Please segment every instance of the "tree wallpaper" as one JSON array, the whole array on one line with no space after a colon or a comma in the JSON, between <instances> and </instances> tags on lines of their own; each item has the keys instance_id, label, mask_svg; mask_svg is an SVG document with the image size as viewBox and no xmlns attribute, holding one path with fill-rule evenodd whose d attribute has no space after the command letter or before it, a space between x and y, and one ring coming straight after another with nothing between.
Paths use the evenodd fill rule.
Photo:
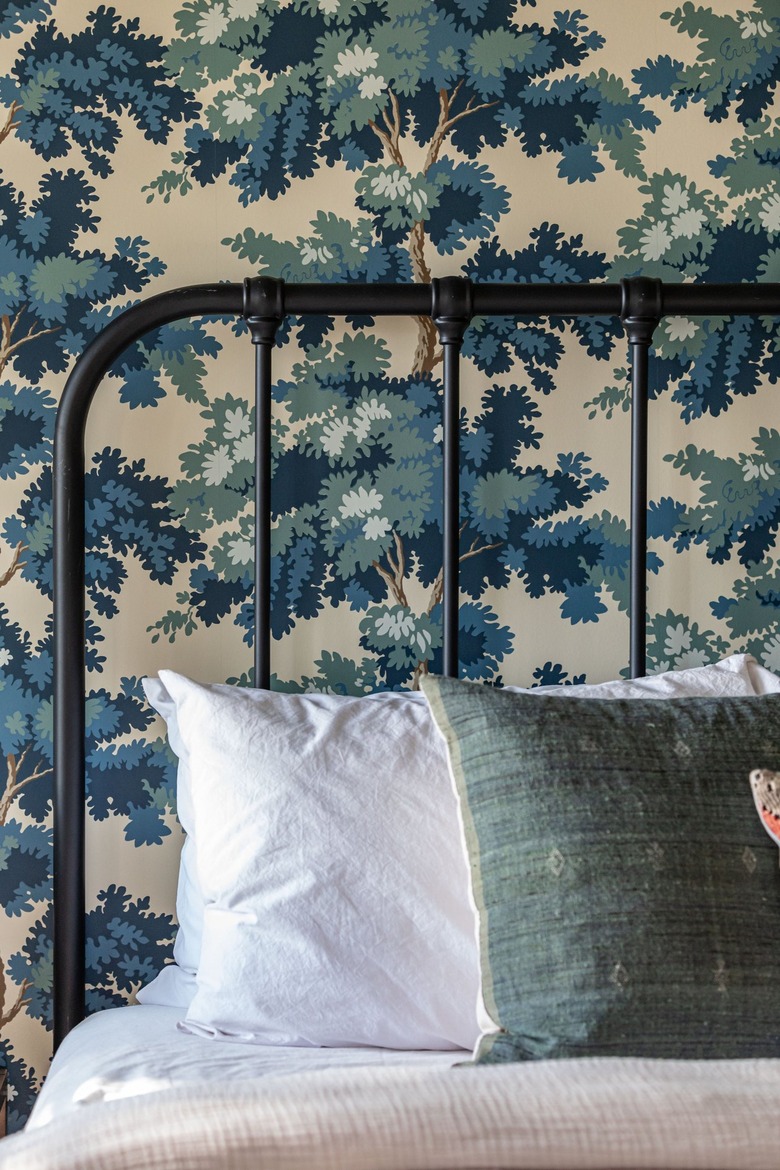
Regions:
<instances>
[{"instance_id":1,"label":"tree wallpaper","mask_svg":"<svg viewBox=\"0 0 780 1170\"><path fill-rule=\"evenodd\" d=\"M51 448L55 406L71 363L100 328L140 296L180 285L266 273L291 280L406 281L462 273L477 281L613 281L638 273L675 281L780 281L780 18L772 0L666 6L593 0L566 11L545 0L120 0L112 7L79 0L0 0L0 737L7 770L0 806L0 1049L11 1074L10 1126L22 1125L49 1063L51 991ZM251 682L252 566L252 351L241 324L207 318L159 328L124 353L99 392L88 434L89 1010L125 1003L171 954L178 830L173 759L141 693L140 677L167 665L205 680ZM273 624L275 687L355 693L413 686L440 656L440 354L431 322L322 318L286 321L275 367ZM627 665L628 370L621 323L610 319L513 321L475 320L466 338L462 424L462 673L471 679L527 685L614 677ZM780 445L775 397L780 361L777 321L670 317L659 328L652 358L649 654L653 670L700 664L739 649L780 671L780 577L777 566Z\"/></svg>"}]
</instances>

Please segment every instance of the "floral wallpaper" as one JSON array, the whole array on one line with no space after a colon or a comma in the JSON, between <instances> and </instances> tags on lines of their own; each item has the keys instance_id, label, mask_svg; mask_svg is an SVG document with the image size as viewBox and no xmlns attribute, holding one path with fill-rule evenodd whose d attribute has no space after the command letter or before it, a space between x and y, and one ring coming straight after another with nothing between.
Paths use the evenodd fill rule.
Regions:
<instances>
[{"instance_id":1,"label":"floral wallpaper","mask_svg":"<svg viewBox=\"0 0 780 1170\"><path fill-rule=\"evenodd\" d=\"M771 0L662 6L603 0L565 11L545 0L124 0L111 7L75 0L0 0L0 739L7 769L0 805L0 1049L10 1071L12 1128L23 1123L49 1063L51 988L51 447L55 405L72 362L99 329L140 296L181 285L267 273L291 280L406 281L462 273L477 281L613 281L638 273L675 281L780 281L780 18ZM99 392L88 434L89 1010L124 1003L171 953L177 849L173 760L142 696L139 678L166 665L205 679L251 682L252 352L241 324L209 318L162 327L126 351ZM356 692L413 686L440 658L440 356L431 322L321 318L287 321L275 364L273 628L275 687ZM462 671L468 678L529 684L605 678L626 669L628 409L625 339L616 320L475 320L466 338L462 427ZM742 649L780 670L777 385L780 357L776 320L667 318L658 330L652 359L649 655L654 670L693 665Z\"/></svg>"}]
</instances>

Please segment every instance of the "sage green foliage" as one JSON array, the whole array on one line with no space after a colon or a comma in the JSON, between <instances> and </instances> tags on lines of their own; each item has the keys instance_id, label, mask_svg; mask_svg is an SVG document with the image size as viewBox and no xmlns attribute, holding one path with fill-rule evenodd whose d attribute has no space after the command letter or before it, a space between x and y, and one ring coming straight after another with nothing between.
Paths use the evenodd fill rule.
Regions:
<instances>
[{"instance_id":1,"label":"sage green foliage","mask_svg":"<svg viewBox=\"0 0 780 1170\"><path fill-rule=\"evenodd\" d=\"M703 5L697 5L689 1L666 15L673 27L697 42L697 61L680 69L675 87L678 92L693 91L693 100L702 102L706 111L712 115L734 94L735 88L755 74L766 61L780 52L780 30L774 0L754 0L749 9L740 10L735 13L717 13Z\"/></svg>"}]
</instances>

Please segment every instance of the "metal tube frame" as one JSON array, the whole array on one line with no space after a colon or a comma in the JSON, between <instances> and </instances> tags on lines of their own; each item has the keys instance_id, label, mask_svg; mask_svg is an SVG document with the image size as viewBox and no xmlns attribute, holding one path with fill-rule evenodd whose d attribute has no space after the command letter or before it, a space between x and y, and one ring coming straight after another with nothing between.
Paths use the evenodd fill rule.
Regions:
<instances>
[{"instance_id":1,"label":"metal tube frame","mask_svg":"<svg viewBox=\"0 0 780 1170\"><path fill-rule=\"evenodd\" d=\"M85 750L84 435L89 408L98 384L124 349L152 329L183 318L216 314L245 317L256 349L257 454L256 507L255 680L264 687L270 678L270 454L271 354L277 331L285 316L310 314L433 317L444 349L444 431L443 658L445 674L457 676L459 525L459 355L466 327L473 316L615 315L623 317L632 353L631 587L630 669L633 676L645 672L648 354L654 329L663 315L780 315L780 284L670 285L638 277L616 285L476 284L457 276L424 284L289 284L264 278L235 283L190 286L154 296L124 311L92 341L75 365L65 387L57 415L54 452L54 942L54 1048L84 1015L85 871Z\"/></svg>"},{"instance_id":2,"label":"metal tube frame","mask_svg":"<svg viewBox=\"0 0 780 1170\"><path fill-rule=\"evenodd\" d=\"M458 668L460 492L459 483L460 352L464 336L470 322L473 308L471 282L459 276L432 280L430 314L437 327L443 350L443 504L442 603L443 675L457 678Z\"/></svg>"},{"instance_id":3,"label":"metal tube frame","mask_svg":"<svg viewBox=\"0 0 780 1170\"><path fill-rule=\"evenodd\" d=\"M630 496L629 669L632 677L646 675L647 571L646 565L647 537L648 399L648 372L649 352L654 331L663 315L663 286L659 280L644 278L621 281L622 300L621 315L629 342L632 386L631 403L631 451Z\"/></svg>"},{"instance_id":4,"label":"metal tube frame","mask_svg":"<svg viewBox=\"0 0 780 1170\"><path fill-rule=\"evenodd\" d=\"M256 687L268 689L270 682L271 610L271 459L272 397L272 369L271 356L277 333L284 317L284 285L282 281L265 278L244 281L244 317L247 322L255 349L255 532L254 553L255 575L254 650L254 683Z\"/></svg>"}]
</instances>

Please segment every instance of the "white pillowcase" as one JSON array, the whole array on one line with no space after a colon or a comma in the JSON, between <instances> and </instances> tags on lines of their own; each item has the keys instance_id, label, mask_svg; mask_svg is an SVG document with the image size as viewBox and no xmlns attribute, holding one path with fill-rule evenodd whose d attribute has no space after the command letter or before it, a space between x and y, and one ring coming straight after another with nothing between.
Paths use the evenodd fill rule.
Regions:
<instances>
[{"instance_id":1,"label":"white pillowcase","mask_svg":"<svg viewBox=\"0 0 780 1170\"><path fill-rule=\"evenodd\" d=\"M468 1047L473 1042L479 979L467 869L458 833L456 804L439 743L422 697L385 693L358 700L317 694L299 696L222 686L204 687L166 670L159 679L177 708L172 739L187 769L192 803L197 872L205 907L197 987L184 1027L203 1034L268 1044L440 1049Z\"/></svg>"},{"instance_id":2,"label":"white pillowcase","mask_svg":"<svg viewBox=\"0 0 780 1170\"><path fill-rule=\"evenodd\" d=\"M179 734L175 703L160 680L146 677L142 682L149 703L163 718L167 727L169 744L179 761L176 786L176 810L185 838L180 856L176 900L178 927L173 949L174 963L165 966L147 986L139 990L136 997L139 1003L188 1009L197 989L196 976L202 943L204 902L198 878L195 854L195 830L187 749Z\"/></svg>"},{"instance_id":3,"label":"white pillowcase","mask_svg":"<svg viewBox=\"0 0 780 1170\"><path fill-rule=\"evenodd\" d=\"M478 966L468 876L444 746L421 695L391 692L358 699L318 694L292 695L194 683L171 671L143 682L150 702L167 721L171 746L179 757L178 812L186 833L176 905L180 923L174 959L138 997L140 1001L189 1008L184 1027L202 1034L269 1044L366 1045L407 1048L472 1047L477 1035ZM712 665L635 680L581 686L535 688L536 695L664 698L682 695L746 695L778 687L776 678L742 654Z\"/></svg>"}]
</instances>

